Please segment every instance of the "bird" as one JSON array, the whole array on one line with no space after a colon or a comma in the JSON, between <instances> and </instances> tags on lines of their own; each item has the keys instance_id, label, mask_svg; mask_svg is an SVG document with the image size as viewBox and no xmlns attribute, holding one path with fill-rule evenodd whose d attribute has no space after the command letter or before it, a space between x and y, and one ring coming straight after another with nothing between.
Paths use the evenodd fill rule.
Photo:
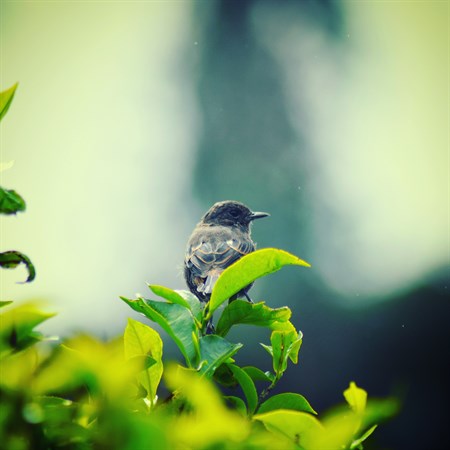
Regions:
<instances>
[{"instance_id":1,"label":"bird","mask_svg":"<svg viewBox=\"0 0 450 450\"><path fill-rule=\"evenodd\" d=\"M254 220L271 215L264 212L255 212L239 201L226 200L214 204L203 216L194 229L187 243L184 262L184 276L190 291L202 302L208 302L215 284L221 273L229 266L242 257L254 251L256 246L251 237L251 225ZM228 300L232 301L237 298L244 298L251 302L248 292L254 283L251 283Z\"/></svg>"}]
</instances>

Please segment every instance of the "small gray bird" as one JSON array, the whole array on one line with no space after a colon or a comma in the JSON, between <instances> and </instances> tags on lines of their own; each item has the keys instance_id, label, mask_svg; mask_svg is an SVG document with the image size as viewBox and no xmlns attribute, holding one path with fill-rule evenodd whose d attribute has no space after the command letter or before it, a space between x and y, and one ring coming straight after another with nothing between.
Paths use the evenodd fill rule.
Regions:
<instances>
[{"instance_id":1,"label":"small gray bird","mask_svg":"<svg viewBox=\"0 0 450 450\"><path fill-rule=\"evenodd\" d=\"M186 251L184 263L184 275L188 286L191 292L198 297L200 301L207 302L210 298L213 287L219 276L226 268L243 256L255 250L255 244L251 238L251 224L253 220L269 216L266 212L253 212L245 205L236 201L223 201L214 204L202 218L193 231L188 241ZM253 284L250 284L229 300L244 296L251 301L247 293Z\"/></svg>"}]
</instances>

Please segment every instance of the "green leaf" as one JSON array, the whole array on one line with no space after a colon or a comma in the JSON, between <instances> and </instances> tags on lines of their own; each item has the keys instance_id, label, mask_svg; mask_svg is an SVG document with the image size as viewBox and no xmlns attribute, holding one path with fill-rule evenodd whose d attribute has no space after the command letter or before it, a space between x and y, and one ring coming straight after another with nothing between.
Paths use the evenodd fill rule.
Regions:
<instances>
[{"instance_id":1,"label":"green leaf","mask_svg":"<svg viewBox=\"0 0 450 450\"><path fill-rule=\"evenodd\" d=\"M323 433L323 428L320 422L311 414L303 412L288 410L279 409L272 411L255 415L253 419L262 422L269 431L280 434L287 437L297 444L301 444L301 448L308 449L316 449L315 442L316 438ZM322 447L322 450L327 449L329 447Z\"/></svg>"},{"instance_id":2,"label":"green leaf","mask_svg":"<svg viewBox=\"0 0 450 450\"><path fill-rule=\"evenodd\" d=\"M145 357L150 356L154 362L151 366L145 369L142 373L138 374L138 379L147 391L150 402L153 406L157 393L157 389L161 379L163 371L162 355L163 345L162 341L158 333L149 327L129 317L127 326L124 335L124 343L125 359L141 356Z\"/></svg>"},{"instance_id":3,"label":"green leaf","mask_svg":"<svg viewBox=\"0 0 450 450\"><path fill-rule=\"evenodd\" d=\"M257 279L264 276L279 270L284 266L289 265L296 265L310 267L308 263L285 251L273 248L266 248L251 253L241 258L223 271L214 286L209 303L209 318L216 309L224 302Z\"/></svg>"},{"instance_id":4,"label":"green leaf","mask_svg":"<svg viewBox=\"0 0 450 450\"><path fill-rule=\"evenodd\" d=\"M225 442L235 443L244 442L249 435L250 427L248 421L242 420L242 416L224 405L222 395L209 380L202 377L196 372L179 367L168 365L165 370L165 380L169 388L186 398L194 413L191 412L178 414L170 429L170 434L178 444L176 448L202 449L213 448L215 443L219 443L218 447L222 448Z\"/></svg>"},{"instance_id":5,"label":"green leaf","mask_svg":"<svg viewBox=\"0 0 450 450\"><path fill-rule=\"evenodd\" d=\"M169 335L174 341L179 348L185 359L188 366L192 367L195 361L199 359L196 350L196 346L192 339L193 333L198 335L198 330L189 309L175 303L158 302L141 298L133 300L128 299L124 297L119 297L134 310L143 314L150 320L159 324Z\"/></svg>"},{"instance_id":6,"label":"green leaf","mask_svg":"<svg viewBox=\"0 0 450 450\"><path fill-rule=\"evenodd\" d=\"M18 351L30 346L41 339L41 335L34 330L35 327L55 315L54 313L47 313L42 311L33 303L20 305L6 311L0 315L0 353L9 353L12 351Z\"/></svg>"},{"instance_id":7,"label":"green leaf","mask_svg":"<svg viewBox=\"0 0 450 450\"><path fill-rule=\"evenodd\" d=\"M28 272L28 276L25 282L29 282L33 281L36 275L35 268L30 259L24 254L20 252L16 251L8 251L6 252L0 253L0 267L8 269L16 268L19 264L23 263L27 268Z\"/></svg>"},{"instance_id":8,"label":"green leaf","mask_svg":"<svg viewBox=\"0 0 450 450\"><path fill-rule=\"evenodd\" d=\"M200 349L200 368L199 372L206 377L212 377L216 369L230 357L234 355L242 346L242 344L234 344L219 336L213 335L207 335L199 338Z\"/></svg>"},{"instance_id":9,"label":"green leaf","mask_svg":"<svg viewBox=\"0 0 450 450\"><path fill-rule=\"evenodd\" d=\"M307 400L301 395L294 393L281 393L283 394L274 395L259 406L258 413L259 414L279 409L283 409L301 411L313 414L317 414L315 410L311 406Z\"/></svg>"},{"instance_id":10,"label":"green leaf","mask_svg":"<svg viewBox=\"0 0 450 450\"><path fill-rule=\"evenodd\" d=\"M13 303L13 301L0 301L0 308L1 308Z\"/></svg>"},{"instance_id":11,"label":"green leaf","mask_svg":"<svg viewBox=\"0 0 450 450\"><path fill-rule=\"evenodd\" d=\"M224 400L234 409L244 416L247 416L247 408L244 401L240 398L235 396L223 396Z\"/></svg>"},{"instance_id":12,"label":"green leaf","mask_svg":"<svg viewBox=\"0 0 450 450\"><path fill-rule=\"evenodd\" d=\"M157 295L167 300L172 303L178 304L186 308L190 309L190 304L178 293L169 288L163 286L157 285L148 285L152 292Z\"/></svg>"},{"instance_id":13,"label":"green leaf","mask_svg":"<svg viewBox=\"0 0 450 450\"><path fill-rule=\"evenodd\" d=\"M271 335L271 349L273 357L273 368L278 378L283 374L287 367L287 363L289 358L293 363L297 363L298 359L298 354L302 341L302 334L295 331L273 331ZM264 346L268 352L270 347Z\"/></svg>"},{"instance_id":14,"label":"green leaf","mask_svg":"<svg viewBox=\"0 0 450 450\"><path fill-rule=\"evenodd\" d=\"M189 304L192 315L196 320L200 321L202 317L202 311L203 307L202 304L197 297L190 292L185 290L176 290L175 292L178 294ZM199 328L201 327L199 323Z\"/></svg>"},{"instance_id":15,"label":"green leaf","mask_svg":"<svg viewBox=\"0 0 450 450\"><path fill-rule=\"evenodd\" d=\"M8 190L0 187L0 213L2 214L9 215L24 211L26 208L26 204L23 198L13 190Z\"/></svg>"},{"instance_id":16,"label":"green leaf","mask_svg":"<svg viewBox=\"0 0 450 450\"><path fill-rule=\"evenodd\" d=\"M13 99L16 90L18 85L18 83L17 83L13 85L13 86L6 90L1 92L0 95L0 120L4 117L8 110Z\"/></svg>"},{"instance_id":17,"label":"green leaf","mask_svg":"<svg viewBox=\"0 0 450 450\"><path fill-rule=\"evenodd\" d=\"M267 371L268 372L263 372L263 371L256 367L250 366L246 366L242 368L251 378L254 382L259 381L272 382L275 378L273 374Z\"/></svg>"},{"instance_id":18,"label":"green leaf","mask_svg":"<svg viewBox=\"0 0 450 450\"><path fill-rule=\"evenodd\" d=\"M343 394L345 399L353 411L359 414L363 413L366 407L367 399L367 392L363 389L356 386L355 382L350 382L349 388L345 390Z\"/></svg>"},{"instance_id":19,"label":"green leaf","mask_svg":"<svg viewBox=\"0 0 450 450\"><path fill-rule=\"evenodd\" d=\"M291 314L291 310L287 307L283 307L274 309L265 305L265 302L253 303L241 300L235 300L225 307L217 324L216 331L217 335L225 336L233 325L240 324L249 324L259 326L267 327L273 330L295 330L294 326L289 321Z\"/></svg>"},{"instance_id":20,"label":"green leaf","mask_svg":"<svg viewBox=\"0 0 450 450\"><path fill-rule=\"evenodd\" d=\"M250 416L255 412L258 402L258 395L253 381L249 375L241 368L234 364L228 364L228 366L241 387L246 398L248 407L248 412Z\"/></svg>"},{"instance_id":21,"label":"green leaf","mask_svg":"<svg viewBox=\"0 0 450 450\"><path fill-rule=\"evenodd\" d=\"M361 437L353 441L350 446L350 449L361 448L362 448L362 443L374 432L378 425L374 425L366 431Z\"/></svg>"}]
</instances>

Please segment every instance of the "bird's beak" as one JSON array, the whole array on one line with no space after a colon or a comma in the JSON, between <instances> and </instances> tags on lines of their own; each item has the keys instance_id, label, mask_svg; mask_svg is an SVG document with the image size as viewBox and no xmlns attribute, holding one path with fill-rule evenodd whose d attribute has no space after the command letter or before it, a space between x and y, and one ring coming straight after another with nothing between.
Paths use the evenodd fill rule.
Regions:
<instances>
[{"instance_id":1,"label":"bird's beak","mask_svg":"<svg viewBox=\"0 0 450 450\"><path fill-rule=\"evenodd\" d=\"M252 212L252 214L250 216L250 220L253 220L270 216L270 214L265 212Z\"/></svg>"}]
</instances>

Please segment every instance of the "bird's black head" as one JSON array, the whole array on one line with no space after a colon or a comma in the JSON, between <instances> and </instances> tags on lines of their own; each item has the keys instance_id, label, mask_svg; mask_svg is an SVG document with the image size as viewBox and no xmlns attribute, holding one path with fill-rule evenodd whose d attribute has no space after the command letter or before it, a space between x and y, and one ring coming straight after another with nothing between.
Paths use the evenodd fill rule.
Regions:
<instances>
[{"instance_id":1,"label":"bird's black head","mask_svg":"<svg viewBox=\"0 0 450 450\"><path fill-rule=\"evenodd\" d=\"M202 218L202 223L212 225L236 226L248 231L251 222L256 219L269 216L269 213L257 212L253 212L245 205L236 201L223 201L214 204Z\"/></svg>"}]
</instances>

